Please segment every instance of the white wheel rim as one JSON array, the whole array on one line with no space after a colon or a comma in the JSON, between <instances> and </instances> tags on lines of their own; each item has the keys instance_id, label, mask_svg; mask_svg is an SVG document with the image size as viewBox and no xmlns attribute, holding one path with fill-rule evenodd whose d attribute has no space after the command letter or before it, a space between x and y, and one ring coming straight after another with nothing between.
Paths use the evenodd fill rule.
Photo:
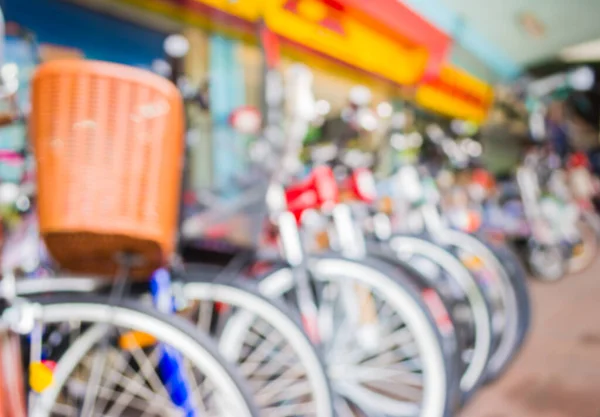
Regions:
<instances>
[{"instance_id":1,"label":"white wheel rim","mask_svg":"<svg viewBox=\"0 0 600 417\"><path fill-rule=\"evenodd\" d=\"M252 414L248 408L244 396L238 389L235 381L231 379L228 373L211 353L207 351L192 338L175 329L170 325L156 318L135 310L119 307L89 303L60 303L56 304L41 305L44 324L67 322L75 317L78 321L85 322L112 325L132 329L155 336L160 332L164 340L177 340L177 350L204 372L207 377L212 381L219 392L226 393L226 406L231 411L223 414L230 417L243 416L250 417ZM79 360L67 360L63 356L57 365L56 375L66 379L54 381L54 387L41 394L34 413L34 417L46 417L50 415L51 407L55 402L58 394L73 370L79 364ZM85 333L86 338L81 340L70 353L76 354L84 354L93 346L106 331L107 327L93 326L90 333Z\"/></svg>"},{"instance_id":2,"label":"white wheel rim","mask_svg":"<svg viewBox=\"0 0 600 417\"><path fill-rule=\"evenodd\" d=\"M434 244L421 239L401 236L403 237L394 237L390 243L393 249L396 245L405 244L414 253L432 260L449 273L449 271L464 272L452 275L461 287L470 303L470 307L476 304L485 304L484 296L476 283L468 271L464 270L464 267L460 261ZM472 358L467 368L461 378L461 388L464 392L474 388L481 378L486 369L491 347L491 320L490 313L486 307L485 311L478 311L473 317L477 331L475 335L475 350Z\"/></svg>"},{"instance_id":3,"label":"white wheel rim","mask_svg":"<svg viewBox=\"0 0 600 417\"><path fill-rule=\"evenodd\" d=\"M394 416L405 416L438 417L444 413L447 396L447 385L445 377L440 376L435 370L442 370L446 367L441 346L425 315L420 313L422 309L412 298L394 283L390 282L389 278L380 272L356 262L338 258L334 259L316 259L310 264L316 280L328 280L328 276L336 281L340 275L348 275L349 271L357 282L365 281L365 276L370 276L374 284L382 291L377 291L378 295L383 296L388 304L394 306L394 312L404 311L400 316L413 335L417 333L416 341L423 360L423 390L421 408L414 404L399 402L355 386L351 388L346 382L338 383L332 381L338 390L344 391L362 407L367 408L366 404L361 404L361 400L367 400L369 406L379 412ZM293 287L293 279L291 271L283 269L262 281L260 288L261 292L269 297L276 297ZM411 306L410 311L406 314L406 306ZM361 398L368 395L369 399Z\"/></svg>"},{"instance_id":4,"label":"white wheel rim","mask_svg":"<svg viewBox=\"0 0 600 417\"><path fill-rule=\"evenodd\" d=\"M213 300L223 302L243 309L228 320L219 340L219 350L227 360L236 363L240 357L245 335L255 316L261 317L291 341L291 346L302 364L307 364L310 369L322 369L322 364L314 353L313 347L294 322L284 315L278 309L268 302L245 291L234 287L211 283L191 282L186 284L184 289L186 296L189 300ZM321 374L307 372L307 377L311 386L312 394L315 398L313 403L317 405L315 415L326 417L332 415L330 390L327 379L320 378ZM247 302L252 297L252 303Z\"/></svg>"}]
</instances>

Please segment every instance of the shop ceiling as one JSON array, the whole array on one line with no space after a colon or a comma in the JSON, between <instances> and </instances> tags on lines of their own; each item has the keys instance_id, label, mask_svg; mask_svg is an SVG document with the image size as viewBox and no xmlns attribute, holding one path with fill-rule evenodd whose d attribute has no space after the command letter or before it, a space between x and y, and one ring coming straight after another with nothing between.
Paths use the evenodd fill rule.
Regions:
<instances>
[{"instance_id":1,"label":"shop ceiling","mask_svg":"<svg viewBox=\"0 0 600 417\"><path fill-rule=\"evenodd\" d=\"M584 42L600 38L600 0L594 0L412 0L402 0L429 19L453 37L461 48L473 55L493 72L489 78L508 79L515 77L525 68L545 62L557 60L563 49ZM473 63L461 62L468 69Z\"/></svg>"}]
</instances>

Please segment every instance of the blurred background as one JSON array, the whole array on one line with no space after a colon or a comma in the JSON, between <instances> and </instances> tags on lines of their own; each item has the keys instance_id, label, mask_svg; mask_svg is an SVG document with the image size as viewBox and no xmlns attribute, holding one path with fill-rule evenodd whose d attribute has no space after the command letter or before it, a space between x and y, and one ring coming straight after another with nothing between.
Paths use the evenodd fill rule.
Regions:
<instances>
[{"instance_id":1,"label":"blurred background","mask_svg":"<svg viewBox=\"0 0 600 417\"><path fill-rule=\"evenodd\" d=\"M0 0L6 23L4 58L19 78L18 100L20 109L28 109L31 77L39 63L65 58L110 61L145 69L164 75L172 69L165 60L164 41L170 34L183 34L190 46L182 64L187 88L199 98L186 105L189 157L187 190L194 200L201 200L201 191L212 187L234 196L230 178L247 173L251 136L232 128L231 113L243 106L263 106L263 52L256 35L257 22L264 18L266 26L280 38L283 70L303 62L312 72L316 114L305 140L306 147L332 142L370 154L369 165L378 180L387 178L412 156L435 166L448 159L455 172L475 166L485 168L499 182L512 177L531 149L548 146L563 161L577 152L589 159L589 172L600 176L600 1L596 0L368 0ZM552 285L532 281L533 331L521 354L506 376L483 390L463 412L463 417L597 417L600 412L600 327L597 320L600 286L596 263L575 277ZM25 148L27 125L18 122L0 131L0 149L19 150ZM439 126L460 146L436 147L427 140L430 126ZM24 167L2 160L0 164L0 182L20 182ZM344 130L361 106L370 109L350 134ZM597 193L591 202L598 204Z\"/></svg>"},{"instance_id":2,"label":"blurred background","mask_svg":"<svg viewBox=\"0 0 600 417\"><path fill-rule=\"evenodd\" d=\"M596 72L599 51L597 18L600 14L600 5L594 0L579 0L575 6L563 1L516 1L492 4L463 0L409 0L401 2L386 0L356 12L343 13L345 2L308 0L282 2L280 12L273 15L278 21L277 31L288 40L284 56L287 63L304 62L310 66L314 74L315 89L323 111L329 116L339 114L353 85L361 84L371 89L373 104L414 105L422 111L451 118L469 118L483 125L484 161L495 172L510 170L519 158L518 142L526 133L526 127L519 123L519 97L511 97L510 86L562 71L576 64L589 64ZM147 68L164 55L162 48L165 37L175 32L184 32L191 44L191 51L186 60L186 72L193 84L210 86L210 112L196 111L193 117L193 182L198 188L240 169L242 155L241 140L228 132L227 119L232 109L242 104L259 104L261 58L251 24L258 15L262 2L251 0L223 1L179 0L3 0L2 5L7 20L32 30L41 46L41 60L50 60L69 56L112 61ZM595 145L599 101L596 87L577 96L578 122L589 124L589 133L578 139L585 148ZM16 39L8 40L6 57L19 63L21 77L26 81L34 64L25 44ZM386 14L386 7L393 13L385 23L375 20ZM13 139L3 135L3 140L17 140L24 136L16 134ZM27 98L28 91L23 87L20 94Z\"/></svg>"}]
</instances>

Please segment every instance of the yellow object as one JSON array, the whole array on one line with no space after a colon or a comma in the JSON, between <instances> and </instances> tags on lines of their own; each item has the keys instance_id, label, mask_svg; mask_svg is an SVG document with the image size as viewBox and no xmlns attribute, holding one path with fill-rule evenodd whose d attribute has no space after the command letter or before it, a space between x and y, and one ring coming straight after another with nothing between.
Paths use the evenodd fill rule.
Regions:
<instances>
[{"instance_id":1,"label":"yellow object","mask_svg":"<svg viewBox=\"0 0 600 417\"><path fill-rule=\"evenodd\" d=\"M131 331L125 333L119 337L119 345L121 349L129 351L152 346L157 342L154 337L146 333L135 331Z\"/></svg>"},{"instance_id":2,"label":"yellow object","mask_svg":"<svg viewBox=\"0 0 600 417\"><path fill-rule=\"evenodd\" d=\"M380 200L379 205L379 210L383 213L388 215L392 215L394 210L394 203L391 197L387 196L385 196Z\"/></svg>"},{"instance_id":3,"label":"yellow object","mask_svg":"<svg viewBox=\"0 0 600 417\"><path fill-rule=\"evenodd\" d=\"M491 86L464 71L450 65L446 65L442 69L438 79L424 83L417 89L415 98L417 103L424 108L458 119L468 120L479 123L484 121L492 104L493 98L493 90Z\"/></svg>"},{"instance_id":4,"label":"yellow object","mask_svg":"<svg viewBox=\"0 0 600 417\"><path fill-rule=\"evenodd\" d=\"M289 0L272 0L265 3L265 22L272 31L285 38L345 63L380 76L400 84L415 84L423 73L428 57L427 49L420 47L408 47L382 34L362 23L322 3L319 10L312 6L315 0L299 0L295 10L286 6Z\"/></svg>"},{"instance_id":5,"label":"yellow object","mask_svg":"<svg viewBox=\"0 0 600 417\"><path fill-rule=\"evenodd\" d=\"M483 264L482 260L478 257L473 255L474 256L467 256L463 257L463 264L469 269L474 270L478 270L482 268Z\"/></svg>"},{"instance_id":6,"label":"yellow object","mask_svg":"<svg viewBox=\"0 0 600 417\"><path fill-rule=\"evenodd\" d=\"M179 4L157 0L119 0L120 3L124 3L134 7L172 19L189 27L198 27L205 30L211 31L215 31L225 36L244 40L245 41L251 41L253 34L249 35L244 29L231 24L224 19L212 18L211 14L203 12L200 10L195 10L194 3L198 3L202 7L206 7L199 1L192 2L191 6L184 6ZM240 18L240 19L254 21L258 19L260 8L256 7L245 8L240 5L248 5L247 1L234 2L230 4L239 6L233 10L226 12ZM219 10L225 12L225 9L217 8ZM246 16L254 16L252 19Z\"/></svg>"},{"instance_id":7,"label":"yellow object","mask_svg":"<svg viewBox=\"0 0 600 417\"><path fill-rule=\"evenodd\" d=\"M444 115L450 117L478 122L484 121L487 114L487 110L465 102L458 98L438 90L433 87L425 85L419 88L416 97L416 101L421 107Z\"/></svg>"},{"instance_id":8,"label":"yellow object","mask_svg":"<svg viewBox=\"0 0 600 417\"><path fill-rule=\"evenodd\" d=\"M238 0L234 1L228 0L193 0L189 3L196 3L200 5L205 5L226 13L246 20L253 21L257 21L261 13L261 9L263 6L263 1L249 0ZM195 7L192 5L187 7Z\"/></svg>"},{"instance_id":9,"label":"yellow object","mask_svg":"<svg viewBox=\"0 0 600 417\"><path fill-rule=\"evenodd\" d=\"M470 74L465 71L451 65L447 65L442 68L441 77L454 85L458 89L475 97L487 103L493 98L492 87L486 83Z\"/></svg>"},{"instance_id":10,"label":"yellow object","mask_svg":"<svg viewBox=\"0 0 600 417\"><path fill-rule=\"evenodd\" d=\"M350 66L376 75L399 84L414 84L421 78L428 59L428 53L425 47L407 46L383 34L319 1L313 0L300 0L293 2L286 0L238 0L234 2L230 0L194 0L183 6L176 3L154 0L119 0L131 5L173 18L184 23L222 32L226 35L247 39L243 29L207 12L206 6L248 22L256 23L261 16L272 31L291 41ZM285 6L294 3L295 9Z\"/></svg>"},{"instance_id":11,"label":"yellow object","mask_svg":"<svg viewBox=\"0 0 600 417\"><path fill-rule=\"evenodd\" d=\"M330 246L329 237L327 231L322 231L318 233L317 233L315 237L317 249L320 250L325 250L329 248Z\"/></svg>"},{"instance_id":12,"label":"yellow object","mask_svg":"<svg viewBox=\"0 0 600 417\"><path fill-rule=\"evenodd\" d=\"M41 393L51 386L53 382L53 373L51 369L42 362L35 362L30 365L29 370L29 383L30 387L33 391L37 393Z\"/></svg>"},{"instance_id":13,"label":"yellow object","mask_svg":"<svg viewBox=\"0 0 600 417\"><path fill-rule=\"evenodd\" d=\"M298 13L301 15L314 22L321 21L327 17L327 6L319 0L305 0L299 2L298 7Z\"/></svg>"},{"instance_id":14,"label":"yellow object","mask_svg":"<svg viewBox=\"0 0 600 417\"><path fill-rule=\"evenodd\" d=\"M423 75L429 56L427 48L395 40L352 16L338 10L319 0L190 0L181 4L175 1L153 0L118 0L124 3L178 20L188 26L197 26L252 43L254 34L248 30L248 23L256 23L262 17L272 31L302 47L283 45L282 51L284 56L306 63L313 67L330 68L337 74L356 77L354 69L360 70L360 77L374 75L373 80L378 79L389 81L398 86L408 86L402 97L415 100L421 107L451 117L481 123L486 119L493 98L492 87L451 64L443 67L437 80L423 83L413 90ZM232 22L226 15L238 18L238 22ZM323 64L321 57L334 58ZM318 52L307 54L304 50Z\"/></svg>"}]
</instances>

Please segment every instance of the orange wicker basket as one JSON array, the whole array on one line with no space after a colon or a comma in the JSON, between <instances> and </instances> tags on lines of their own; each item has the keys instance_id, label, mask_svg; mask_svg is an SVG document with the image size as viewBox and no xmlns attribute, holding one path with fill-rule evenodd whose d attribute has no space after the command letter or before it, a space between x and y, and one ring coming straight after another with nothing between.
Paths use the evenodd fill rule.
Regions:
<instances>
[{"instance_id":1,"label":"orange wicker basket","mask_svg":"<svg viewBox=\"0 0 600 417\"><path fill-rule=\"evenodd\" d=\"M131 272L137 279L147 277L156 268L163 265L174 249L182 174L184 122L182 99L176 87L167 80L144 70L111 63L77 60L50 61L40 67L33 78L30 125L37 165L38 205L40 231L50 253L60 266L73 272L112 275L118 268L117 253L139 254L145 262Z\"/></svg>"}]
</instances>

